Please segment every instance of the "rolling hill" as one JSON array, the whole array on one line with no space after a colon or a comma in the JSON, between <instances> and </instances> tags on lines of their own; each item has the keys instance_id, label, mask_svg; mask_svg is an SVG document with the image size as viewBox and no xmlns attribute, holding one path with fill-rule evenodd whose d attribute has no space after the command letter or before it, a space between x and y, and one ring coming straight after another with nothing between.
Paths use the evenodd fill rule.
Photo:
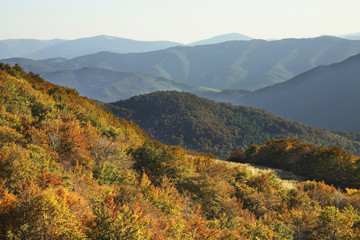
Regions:
<instances>
[{"instance_id":1,"label":"rolling hill","mask_svg":"<svg viewBox=\"0 0 360 240\"><path fill-rule=\"evenodd\" d=\"M359 109L360 103L360 53L339 63L318 67L312 70L299 75L292 79L283 83L274 85L254 92L241 99L238 103L265 109L283 117L306 124L328 129L351 131L356 132L360 132L360 122L359 124L360 113Z\"/></svg>"},{"instance_id":2,"label":"rolling hill","mask_svg":"<svg viewBox=\"0 0 360 240\"><path fill-rule=\"evenodd\" d=\"M271 139L296 138L314 144L326 146L338 145L357 154L360 154L360 142L329 131L303 125L299 123L290 121L263 110L242 106L234 106L228 103L221 103L201 98L189 93L181 93L173 91L159 92L133 97L129 99L104 105L118 117L134 121L148 133L150 137L160 140L167 144L180 145L186 148L202 152L211 152L220 157L228 157L231 152L237 150L243 150L253 144L261 144Z\"/></svg>"}]
</instances>

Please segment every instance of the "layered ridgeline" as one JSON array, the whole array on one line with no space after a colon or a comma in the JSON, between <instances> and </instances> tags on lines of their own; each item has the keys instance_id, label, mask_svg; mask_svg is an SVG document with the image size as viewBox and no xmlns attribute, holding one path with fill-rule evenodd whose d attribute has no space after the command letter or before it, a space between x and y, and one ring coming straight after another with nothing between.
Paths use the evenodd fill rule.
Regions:
<instances>
[{"instance_id":1,"label":"layered ridgeline","mask_svg":"<svg viewBox=\"0 0 360 240\"><path fill-rule=\"evenodd\" d=\"M350 189L345 193L323 183L304 182L293 185L289 191L274 173L254 174L243 168L230 168L201 156L191 156L180 147L167 146L155 141L149 140L137 126L123 120L119 121L111 114L89 99L79 96L76 91L46 82L37 75L25 73L21 68L0 64L0 239L173 239L328 239L336 237L340 239L359 239L360 198L358 190Z\"/></svg>"},{"instance_id":2,"label":"layered ridgeline","mask_svg":"<svg viewBox=\"0 0 360 240\"><path fill-rule=\"evenodd\" d=\"M342 62L330 65L321 66L305 73L301 74L290 80L283 83L274 85L254 92L241 99L235 101L239 104L243 104L265 109L283 117L306 124L323 128L330 129L360 132L360 113L359 109L360 103L360 54L349 58Z\"/></svg>"},{"instance_id":3,"label":"layered ridgeline","mask_svg":"<svg viewBox=\"0 0 360 240\"><path fill-rule=\"evenodd\" d=\"M71 40L57 39L49 40L27 39L14 39L0 40L0 58L25 57L33 59L67 58L71 58L103 51L107 51L119 53L145 52L159 50L183 44L169 41L141 41L111 36L101 35L98 36L82 38ZM189 45L198 45L219 43L221 42L239 40L251 40L250 37L237 33L231 33L213 37L188 44Z\"/></svg>"},{"instance_id":4,"label":"layered ridgeline","mask_svg":"<svg viewBox=\"0 0 360 240\"><path fill-rule=\"evenodd\" d=\"M117 117L135 121L141 127L152 137L168 144L181 145L186 148L202 152L211 152L220 157L228 157L231 151L239 150L243 150L253 144L261 144L271 139L294 138L306 141L314 144L326 146L337 145L359 155L360 151L360 141L325 130L303 125L299 123L290 121L263 110L242 106L234 106L228 103L221 103L201 98L189 93L181 93L173 91L159 92L133 97L129 99L105 105L109 110L113 111Z\"/></svg>"},{"instance_id":5,"label":"layered ridgeline","mask_svg":"<svg viewBox=\"0 0 360 240\"><path fill-rule=\"evenodd\" d=\"M155 77L151 75L142 73L118 72L104 69L90 68L84 68L77 70L60 70L53 72L46 73L42 75L46 80L59 85L77 89L81 95L104 102L113 102L122 99L127 99L133 96L143 94L159 91L169 90L173 90L191 92L206 92L210 94L217 91L197 86L199 85L179 82L161 77Z\"/></svg>"},{"instance_id":6,"label":"layered ridgeline","mask_svg":"<svg viewBox=\"0 0 360 240\"><path fill-rule=\"evenodd\" d=\"M221 91L214 89L202 87L196 84L185 83L161 77L156 77L151 75L138 72L118 72L106 69L87 67L75 70L57 70L49 65L63 62L68 60L62 58L58 58L38 61L24 58L13 58L7 62L12 65L18 64L25 69L29 69L37 73L41 73L41 77L52 83L66 87L75 88L81 95L104 102L110 102L129 98L133 96L159 91L170 90L182 91L195 93L216 99L223 100L229 99L233 100L237 97L239 93L249 93L246 91L240 91L234 90Z\"/></svg>"},{"instance_id":7,"label":"layered ridgeline","mask_svg":"<svg viewBox=\"0 0 360 240\"><path fill-rule=\"evenodd\" d=\"M46 64L47 68L73 70L88 67L100 68L123 72L141 72L174 80L217 89L238 89L253 90L287 80L301 73L323 64L329 64L341 61L360 52L360 41L355 41L332 37L321 37L308 39L288 39L273 41L258 40L242 41L233 41L210 45L192 46L180 46L162 50L143 53L123 54L104 52L97 53L63 61L38 61L43 70ZM26 70L41 74L44 73L33 64L25 66L21 64ZM27 61L23 59L6 59L2 62L20 63L16 61Z\"/></svg>"}]
</instances>

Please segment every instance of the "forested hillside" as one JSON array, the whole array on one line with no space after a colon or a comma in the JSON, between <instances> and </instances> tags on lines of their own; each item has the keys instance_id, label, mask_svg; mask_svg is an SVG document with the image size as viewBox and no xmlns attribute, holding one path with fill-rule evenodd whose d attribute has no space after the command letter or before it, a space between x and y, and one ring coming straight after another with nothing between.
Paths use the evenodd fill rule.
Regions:
<instances>
[{"instance_id":1,"label":"forested hillside","mask_svg":"<svg viewBox=\"0 0 360 240\"><path fill-rule=\"evenodd\" d=\"M18 66L0 65L0 239L201 239L360 239L360 196L358 190L350 189L343 192L325 184L312 181L300 183L290 190L285 189L274 173L252 174L244 168L229 168L202 156L190 155L180 147L168 146L148 138L140 128L124 120L118 120L111 114L89 99L79 96L75 90L48 83L35 74L25 72Z\"/></svg>"},{"instance_id":2,"label":"forested hillside","mask_svg":"<svg viewBox=\"0 0 360 240\"><path fill-rule=\"evenodd\" d=\"M172 91L167 91L132 97L128 100L120 101L106 105L107 108L114 112L117 117L132 120L138 124L152 137L168 144L181 145L186 148L202 152L211 152L220 157L224 158L228 157L231 152L237 150L244 150L254 144L262 144L267 141L272 139L295 138L318 145L327 146L337 145L359 155L360 151L360 143L358 139L350 138L322 129L306 126L296 122L290 121L263 110L242 106L236 106L226 103L220 103L201 98L189 93L183 93Z\"/></svg>"}]
</instances>

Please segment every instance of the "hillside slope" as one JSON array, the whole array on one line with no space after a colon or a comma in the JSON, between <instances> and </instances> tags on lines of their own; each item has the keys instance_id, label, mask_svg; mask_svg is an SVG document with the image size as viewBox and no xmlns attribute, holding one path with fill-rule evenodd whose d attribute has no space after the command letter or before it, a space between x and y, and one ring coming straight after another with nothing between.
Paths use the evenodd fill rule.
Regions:
<instances>
[{"instance_id":1,"label":"hillside slope","mask_svg":"<svg viewBox=\"0 0 360 240\"><path fill-rule=\"evenodd\" d=\"M342 62L330 65L319 67L298 76L286 82L265 88L254 92L241 99L237 103L265 109L283 117L306 124L328 129L342 130L349 131L360 132L360 124L358 120L360 117L359 105L360 107L360 54L349 58Z\"/></svg>"},{"instance_id":2,"label":"hillside slope","mask_svg":"<svg viewBox=\"0 0 360 240\"><path fill-rule=\"evenodd\" d=\"M129 99L108 104L105 106L117 116L128 120L132 120L138 124L152 137L168 144L178 145L179 144L188 149L204 152L212 152L220 157L228 157L231 152L237 150L243 150L253 144L261 144L271 139L291 138L295 138L319 145L330 146L335 144L359 154L360 152L360 141L352 140L329 131L303 125L299 123L290 121L263 110L242 106L234 106L230 104L212 101L201 98L189 93L182 93L171 91L166 92L158 92L150 94L133 97Z\"/></svg>"}]
</instances>

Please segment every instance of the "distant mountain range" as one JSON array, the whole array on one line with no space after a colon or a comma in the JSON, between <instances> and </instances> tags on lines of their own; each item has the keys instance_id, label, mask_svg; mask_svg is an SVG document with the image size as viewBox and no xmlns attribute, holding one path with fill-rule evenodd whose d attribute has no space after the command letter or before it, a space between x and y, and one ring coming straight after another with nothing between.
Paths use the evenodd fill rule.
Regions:
<instances>
[{"instance_id":1,"label":"distant mountain range","mask_svg":"<svg viewBox=\"0 0 360 240\"><path fill-rule=\"evenodd\" d=\"M13 39L5 40L0 40L0 58L24 57L32 59L45 59L62 57L63 58L72 58L84 55L95 53L102 51L108 51L120 53L144 52L158 50L176 46L182 44L168 41L138 41L130 39L103 35L91 37L81 38L73 40L64 40L60 39L50 40Z\"/></svg>"},{"instance_id":2,"label":"distant mountain range","mask_svg":"<svg viewBox=\"0 0 360 240\"><path fill-rule=\"evenodd\" d=\"M228 157L230 152L240 149L243 150L254 144L261 144L271 139L297 138L311 143L325 146L338 145L357 154L360 154L360 145L359 136L340 134L325 130L307 126L299 123L290 121L263 110L242 106L234 106L228 103L221 103L200 98L193 94L170 91L166 92L159 92L133 97L127 100L104 105L120 118L134 121L152 137L168 144L181 145L186 148L204 152L212 152L220 157Z\"/></svg>"},{"instance_id":3,"label":"distant mountain range","mask_svg":"<svg viewBox=\"0 0 360 240\"><path fill-rule=\"evenodd\" d=\"M58 39L50 40L24 39L14 39L0 40L0 58L7 58L22 57L39 60L39 59L60 58L72 58L99 52L104 51L119 53L132 53L153 51L172 47L184 44L168 41L140 41L124 38L102 35L98 36L88 37L71 40ZM251 40L251 38L238 33L231 33L213 37L208 39L199 41L189 44L190 45L196 45L220 43L221 42L237 40Z\"/></svg>"},{"instance_id":4,"label":"distant mountain range","mask_svg":"<svg viewBox=\"0 0 360 240\"><path fill-rule=\"evenodd\" d=\"M312 70L299 75L292 79L283 83L274 85L254 92L240 99L237 103L243 104L265 109L286 118L322 128L360 132L360 54L349 58L342 62L324 66L317 67Z\"/></svg>"},{"instance_id":5,"label":"distant mountain range","mask_svg":"<svg viewBox=\"0 0 360 240\"><path fill-rule=\"evenodd\" d=\"M181 45L178 43L166 41L139 41L123 38L107 36L97 36L95 37L90 37L64 41L48 46L28 55L27 57L33 59L44 59L60 57L68 58L72 58L80 56L99 52L103 51L107 51L119 53L127 53L142 52L153 51Z\"/></svg>"},{"instance_id":6,"label":"distant mountain range","mask_svg":"<svg viewBox=\"0 0 360 240\"><path fill-rule=\"evenodd\" d=\"M99 52L106 51L120 53L132 53L145 52L159 50L181 45L193 46L223 43L229 41L248 41L254 39L250 37L239 33L229 33L216 36L186 44L168 41L140 41L112 36L102 35L90 37L86 37L72 40L58 39L47 40L31 39L12 39L0 40L0 58L9 58L20 57L34 59L43 59L63 57L64 58L72 58ZM340 35L338 37L351 40L360 40L360 33Z\"/></svg>"},{"instance_id":7,"label":"distant mountain range","mask_svg":"<svg viewBox=\"0 0 360 240\"><path fill-rule=\"evenodd\" d=\"M0 40L0 58L1 58L24 57L29 55L30 54L46 47L65 41L60 39L48 40L25 39L9 39L7 40Z\"/></svg>"},{"instance_id":8,"label":"distant mountain range","mask_svg":"<svg viewBox=\"0 0 360 240\"><path fill-rule=\"evenodd\" d=\"M228 34L220 35L216 36L206 39L198 41L188 44L186 45L193 46L198 45L215 44L224 42L229 41L245 41L252 40L252 38L242 34L238 33L230 33Z\"/></svg>"},{"instance_id":9,"label":"distant mountain range","mask_svg":"<svg viewBox=\"0 0 360 240\"><path fill-rule=\"evenodd\" d=\"M321 37L309 39L289 39L274 41L255 40L245 41L232 41L218 44L195 46L179 46L163 50L141 53L122 54L106 52L102 52L66 60L62 59L54 61L42 61L38 63L22 59L4 59L0 61L14 63L27 62L27 65L19 64L27 70L35 72L49 71L51 69L61 69L74 70L86 67L101 68L121 72L141 72L186 83L197 84L201 86L218 89L235 89L256 90L275 83L282 82L320 65L333 63L341 61L353 55L360 53L360 41L355 41L332 37Z\"/></svg>"},{"instance_id":10,"label":"distant mountain range","mask_svg":"<svg viewBox=\"0 0 360 240\"><path fill-rule=\"evenodd\" d=\"M206 89L194 84L183 83L160 77L155 77L144 73L124 72L117 72L104 69L86 68L75 70L60 70L43 74L42 76L49 81L56 84L77 89L81 95L105 102L111 102L132 97L132 96L159 91L168 90L173 90L191 92L201 92L205 91L210 93L215 90Z\"/></svg>"}]
</instances>

